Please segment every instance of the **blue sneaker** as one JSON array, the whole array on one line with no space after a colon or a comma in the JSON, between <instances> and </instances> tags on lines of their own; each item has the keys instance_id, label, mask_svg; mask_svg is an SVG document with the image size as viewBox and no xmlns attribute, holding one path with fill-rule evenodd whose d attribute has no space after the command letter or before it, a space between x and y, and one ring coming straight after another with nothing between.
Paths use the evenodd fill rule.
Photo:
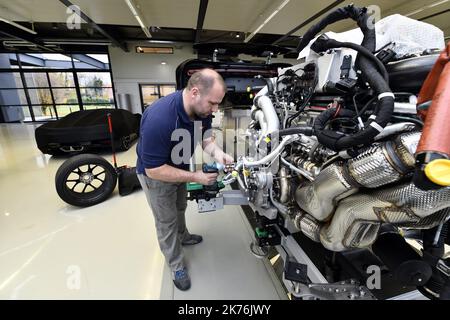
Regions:
<instances>
[{"instance_id":1,"label":"blue sneaker","mask_svg":"<svg viewBox=\"0 0 450 320\"><path fill-rule=\"evenodd\" d=\"M174 272L174 277L173 281L175 285L178 289L183 291L187 290L191 287L191 283L189 275L186 268L184 268Z\"/></svg>"}]
</instances>

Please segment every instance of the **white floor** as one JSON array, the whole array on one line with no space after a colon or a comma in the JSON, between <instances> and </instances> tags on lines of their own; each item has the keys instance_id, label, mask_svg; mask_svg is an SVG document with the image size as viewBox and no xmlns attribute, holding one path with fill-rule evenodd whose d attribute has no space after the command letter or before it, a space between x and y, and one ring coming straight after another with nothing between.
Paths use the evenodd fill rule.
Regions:
<instances>
[{"instance_id":1,"label":"white floor","mask_svg":"<svg viewBox=\"0 0 450 320\"><path fill-rule=\"evenodd\" d=\"M240 207L228 207L220 212L204 215L198 213L194 203L190 203L187 212L187 223L191 232L204 235L204 243L186 248L193 288L183 293L174 287L156 240L153 218L142 190L121 198L116 190L110 199L93 207L81 209L68 205L59 198L54 187L55 172L64 160L44 155L37 149L34 138L34 126L25 124L0 124L0 299L286 299L279 284L274 278L266 261L256 259L249 251L248 246L252 239L252 233ZM136 158L134 147L127 152L118 154L118 165L128 164L134 166ZM104 155L110 161L110 155Z\"/></svg>"}]
</instances>

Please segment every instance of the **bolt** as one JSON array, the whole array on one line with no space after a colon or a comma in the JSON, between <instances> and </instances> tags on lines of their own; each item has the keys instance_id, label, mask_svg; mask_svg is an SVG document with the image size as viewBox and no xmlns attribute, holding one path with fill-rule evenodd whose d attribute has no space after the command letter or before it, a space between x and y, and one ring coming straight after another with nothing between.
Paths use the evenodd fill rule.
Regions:
<instances>
[{"instance_id":1,"label":"bolt","mask_svg":"<svg viewBox=\"0 0 450 320\"><path fill-rule=\"evenodd\" d=\"M362 289L360 292L360 296L362 297L365 296L365 293Z\"/></svg>"}]
</instances>

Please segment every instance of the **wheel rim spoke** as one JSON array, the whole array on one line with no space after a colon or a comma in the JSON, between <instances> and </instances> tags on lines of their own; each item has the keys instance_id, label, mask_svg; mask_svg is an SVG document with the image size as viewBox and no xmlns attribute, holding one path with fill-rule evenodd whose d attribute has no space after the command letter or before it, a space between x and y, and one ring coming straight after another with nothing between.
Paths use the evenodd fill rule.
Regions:
<instances>
[{"instance_id":1,"label":"wheel rim spoke","mask_svg":"<svg viewBox=\"0 0 450 320\"><path fill-rule=\"evenodd\" d=\"M88 184L85 184L84 189L83 187L82 193L85 193L86 187L87 189Z\"/></svg>"},{"instance_id":2,"label":"wheel rim spoke","mask_svg":"<svg viewBox=\"0 0 450 320\"><path fill-rule=\"evenodd\" d=\"M71 189L71 191L74 191L75 187L80 183L79 181L76 183L75 184Z\"/></svg>"},{"instance_id":3,"label":"wheel rim spoke","mask_svg":"<svg viewBox=\"0 0 450 320\"><path fill-rule=\"evenodd\" d=\"M94 178L96 178L100 175L106 172L104 169L103 171L102 171L99 173L95 175L94 174Z\"/></svg>"},{"instance_id":4,"label":"wheel rim spoke","mask_svg":"<svg viewBox=\"0 0 450 320\"><path fill-rule=\"evenodd\" d=\"M90 183L87 185L91 186L95 191L96 189L97 191L98 187L96 187Z\"/></svg>"}]
</instances>

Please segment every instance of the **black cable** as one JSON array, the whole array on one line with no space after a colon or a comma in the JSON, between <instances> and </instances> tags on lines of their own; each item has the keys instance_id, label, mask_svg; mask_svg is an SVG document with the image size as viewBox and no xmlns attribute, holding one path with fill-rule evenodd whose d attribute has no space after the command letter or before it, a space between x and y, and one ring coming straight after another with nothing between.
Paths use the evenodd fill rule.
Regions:
<instances>
[{"instance_id":1,"label":"black cable","mask_svg":"<svg viewBox=\"0 0 450 320\"><path fill-rule=\"evenodd\" d=\"M400 116L394 115L393 114L392 119L403 121L411 122L423 128L424 124L421 120L414 118Z\"/></svg>"},{"instance_id":2,"label":"black cable","mask_svg":"<svg viewBox=\"0 0 450 320\"><path fill-rule=\"evenodd\" d=\"M313 95L319 79L318 74L318 69L317 65L313 64L314 66L314 73L313 86L309 88L308 87L309 91L308 95L301 105L296 113L288 118L285 125L290 126L292 122L295 118L296 118L303 112Z\"/></svg>"},{"instance_id":3,"label":"black cable","mask_svg":"<svg viewBox=\"0 0 450 320\"><path fill-rule=\"evenodd\" d=\"M343 47L352 49L356 51L375 64L378 70L386 82L389 83L389 75L383 63L371 52L366 48L360 45L354 43L348 42L342 42L332 39L330 39L324 36L321 36L315 41L311 47L311 49L318 53L328 51L326 50L337 48L341 48Z\"/></svg>"},{"instance_id":4,"label":"black cable","mask_svg":"<svg viewBox=\"0 0 450 320\"><path fill-rule=\"evenodd\" d=\"M377 100L377 97L374 97L370 99L364 106L360 111L360 115L363 116L369 106L376 100Z\"/></svg>"}]
</instances>

